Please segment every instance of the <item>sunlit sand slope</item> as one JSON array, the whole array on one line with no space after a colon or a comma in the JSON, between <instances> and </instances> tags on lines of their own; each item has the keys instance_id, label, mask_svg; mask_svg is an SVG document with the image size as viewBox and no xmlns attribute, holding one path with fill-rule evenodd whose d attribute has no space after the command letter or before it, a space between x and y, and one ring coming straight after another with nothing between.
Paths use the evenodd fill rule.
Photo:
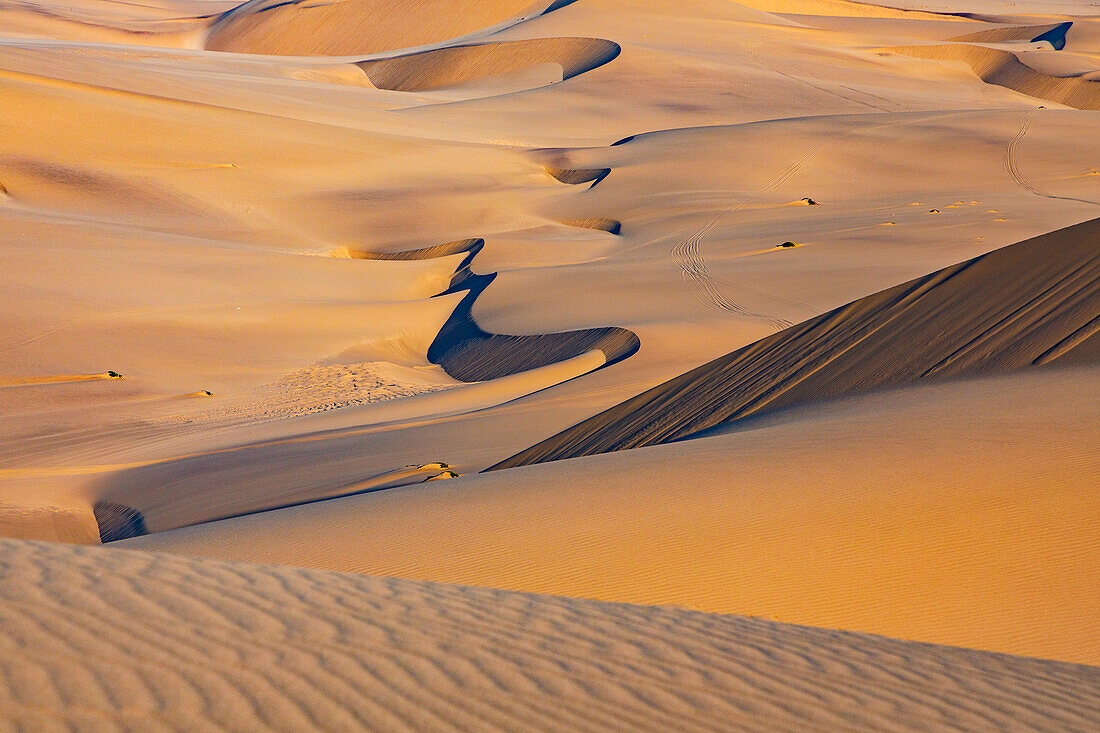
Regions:
<instances>
[{"instance_id":1,"label":"sunlit sand slope","mask_svg":"<svg viewBox=\"0 0 1100 733\"><path fill-rule=\"evenodd\" d=\"M1100 597L1093 591L1100 572L1100 496L1097 492L1100 388L1100 368L1042 369L959 383L931 384L762 417L736 431L663 445L498 471L149 535L122 544L206 556L416 578L627 602L681 605L708 611L760 615L779 620L1100 665Z\"/></svg>"},{"instance_id":2,"label":"sunlit sand slope","mask_svg":"<svg viewBox=\"0 0 1100 733\"><path fill-rule=\"evenodd\" d=\"M281 0L252 0L223 15L212 27L206 46L210 50L244 53L301 56L320 55L341 56L371 53L429 44L468 34L520 16L533 4L530 0L493 0L489 2L470 2L425 3L418 0L345 0L341 2L285 2ZM536 14L551 4L548 0L540 7L531 9Z\"/></svg>"},{"instance_id":3,"label":"sunlit sand slope","mask_svg":"<svg viewBox=\"0 0 1100 733\"><path fill-rule=\"evenodd\" d=\"M391 579L194 560L157 554L74 547L0 540L0 673L0 721L26 729L59 728L333 730L863 730L1025 728L1087 731L1100 715L1100 669L668 608L640 607Z\"/></svg>"},{"instance_id":4,"label":"sunlit sand slope","mask_svg":"<svg viewBox=\"0 0 1100 733\"><path fill-rule=\"evenodd\" d=\"M1100 362L1100 220L1095 220L1007 247L854 302L720 358L654 388L495 465L495 469L632 448L677 440L724 423L793 406L886 386L1008 371L1059 361Z\"/></svg>"}]
</instances>

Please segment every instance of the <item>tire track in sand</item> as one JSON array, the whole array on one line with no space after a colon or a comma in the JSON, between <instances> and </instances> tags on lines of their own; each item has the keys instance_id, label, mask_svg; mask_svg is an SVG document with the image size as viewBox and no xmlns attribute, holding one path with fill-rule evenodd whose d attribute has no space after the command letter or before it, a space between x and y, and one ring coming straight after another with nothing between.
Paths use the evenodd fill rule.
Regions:
<instances>
[{"instance_id":1,"label":"tire track in sand","mask_svg":"<svg viewBox=\"0 0 1100 733\"><path fill-rule=\"evenodd\" d=\"M758 319L770 325L778 331L790 327L794 323L785 319L749 311L742 305L725 294L719 286L720 282L712 275L700 250L700 243L715 230L725 216L742 208L746 202L740 202L719 212L701 228L673 248L670 255L680 269L683 280L694 287L697 299L707 306ZM805 165L818 151L814 148L804 154L753 195L757 198L779 187L803 169Z\"/></svg>"},{"instance_id":2,"label":"tire track in sand","mask_svg":"<svg viewBox=\"0 0 1100 733\"><path fill-rule=\"evenodd\" d=\"M1026 115L1020 127L1015 134L1009 141L1004 151L1003 164L1005 170L1018 186L1036 196L1051 199L1072 201L1100 206L1099 202L1068 196L1063 196L1046 193L1036 187L1019 165L1019 145L1029 130L1040 108L1030 110Z\"/></svg>"}]
</instances>

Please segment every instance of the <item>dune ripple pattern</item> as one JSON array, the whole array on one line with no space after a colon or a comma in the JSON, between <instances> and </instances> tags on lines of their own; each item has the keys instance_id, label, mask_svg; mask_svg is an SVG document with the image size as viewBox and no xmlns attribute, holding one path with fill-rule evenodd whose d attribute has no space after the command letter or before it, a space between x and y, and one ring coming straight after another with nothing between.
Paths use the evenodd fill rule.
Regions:
<instances>
[{"instance_id":1,"label":"dune ripple pattern","mask_svg":"<svg viewBox=\"0 0 1100 733\"><path fill-rule=\"evenodd\" d=\"M764 730L975 729L1001 727L1089 731L1100 713L1100 669L738 617L374 577L189 559L163 554L2 540L0 546L0 720L22 729L73 728L122 729L199 728L287 730Z\"/></svg>"},{"instance_id":2,"label":"dune ripple pattern","mask_svg":"<svg viewBox=\"0 0 1100 733\"><path fill-rule=\"evenodd\" d=\"M494 465L491 470L652 445L682 439L716 426L802 404L924 380L995 374L1059 360L1096 363L1100 356L1100 218L1010 246L867 297L783 331L677 377Z\"/></svg>"}]
</instances>

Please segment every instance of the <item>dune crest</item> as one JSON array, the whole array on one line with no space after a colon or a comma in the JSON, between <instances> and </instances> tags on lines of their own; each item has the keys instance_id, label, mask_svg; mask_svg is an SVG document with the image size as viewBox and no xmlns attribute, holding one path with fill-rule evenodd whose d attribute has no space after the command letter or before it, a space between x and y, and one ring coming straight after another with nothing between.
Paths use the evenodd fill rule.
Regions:
<instances>
[{"instance_id":1,"label":"dune crest","mask_svg":"<svg viewBox=\"0 0 1100 733\"><path fill-rule=\"evenodd\" d=\"M1030 67L1015 54L1005 50L966 44L939 44L923 46L891 47L890 52L921 58L942 61L960 61L966 63L979 78L986 83L1005 87L1014 91L1043 100L1048 100L1081 110L1100 110L1100 82L1076 76L1062 77L1045 74Z\"/></svg>"},{"instance_id":2,"label":"dune crest","mask_svg":"<svg viewBox=\"0 0 1100 733\"><path fill-rule=\"evenodd\" d=\"M568 79L608 63L617 57L622 49L618 44L600 38L544 38L453 46L375 60L362 61L357 64L365 73L375 87L394 91L421 92L456 86L507 74L543 64L558 64L561 68L561 80Z\"/></svg>"},{"instance_id":3,"label":"dune crest","mask_svg":"<svg viewBox=\"0 0 1100 733\"><path fill-rule=\"evenodd\" d=\"M460 37L507 22L536 16L563 3L532 5L531 0L492 0L488 2L464 1L426 4L415 0L342 0L338 2L317 2L309 0L251 0L222 15L211 27L205 45L209 50L287 56L352 56L422 46Z\"/></svg>"}]
</instances>

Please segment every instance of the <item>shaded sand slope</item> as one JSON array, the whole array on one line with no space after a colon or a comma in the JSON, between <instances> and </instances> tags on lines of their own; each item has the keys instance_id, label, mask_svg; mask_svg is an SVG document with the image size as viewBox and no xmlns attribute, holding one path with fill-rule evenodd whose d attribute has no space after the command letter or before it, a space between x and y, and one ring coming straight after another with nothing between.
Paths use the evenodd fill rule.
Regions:
<instances>
[{"instance_id":1,"label":"shaded sand slope","mask_svg":"<svg viewBox=\"0 0 1100 733\"><path fill-rule=\"evenodd\" d=\"M302 56L320 55L339 56L372 53L429 44L469 34L517 17L528 9L535 13L543 11L549 2L535 8L530 0L504 0L425 3L415 0L346 0L334 3L288 2L281 0L253 0L225 13L212 27L205 44L209 50L259 54Z\"/></svg>"},{"instance_id":2,"label":"shaded sand slope","mask_svg":"<svg viewBox=\"0 0 1100 733\"><path fill-rule=\"evenodd\" d=\"M421 249L391 252L371 252L342 248L335 254L356 259L391 260L428 260L460 254L466 255L458 264L450 288L439 294L465 293L427 350L426 357L433 363L438 364L453 378L468 382L492 380L566 361L595 350L602 352L608 365L635 354L640 346L640 339L631 331L615 327L593 328L567 332L526 335L494 334L483 330L473 318L472 309L476 300L495 278L495 274L477 275L469 268L486 241L479 238L458 241Z\"/></svg>"},{"instance_id":3,"label":"shaded sand slope","mask_svg":"<svg viewBox=\"0 0 1100 733\"><path fill-rule=\"evenodd\" d=\"M1057 50L1063 49L1066 44L1066 34L1072 25L1071 21L1049 25L1033 25L1003 26L975 32L948 39L953 41L977 43L992 43L1012 41L1025 41L1034 42L1047 41Z\"/></svg>"},{"instance_id":4,"label":"shaded sand slope","mask_svg":"<svg viewBox=\"0 0 1100 733\"><path fill-rule=\"evenodd\" d=\"M1039 369L983 380L920 386L761 418L751 429L664 445L486 473L182 529L125 541L121 546L647 604L675 604L708 611L753 614L784 621L1095 664L1100 663L1100 597L1094 591L1100 573L1100 497L1094 484L1100 465L1095 446L1100 439L1100 368Z\"/></svg>"},{"instance_id":5,"label":"shaded sand slope","mask_svg":"<svg viewBox=\"0 0 1100 733\"><path fill-rule=\"evenodd\" d=\"M382 89L411 92L454 86L473 80L514 72L541 64L555 64L561 67L561 80L573 77L609 62L619 54L620 46L602 38L550 38L456 46L358 63L374 86Z\"/></svg>"},{"instance_id":6,"label":"shaded sand slope","mask_svg":"<svg viewBox=\"0 0 1100 733\"><path fill-rule=\"evenodd\" d=\"M1100 223L1098 219L1021 242L862 299L791 328L697 368L552 437L492 467L496 469L669 442L744 417L861 391L918 381L1000 372L1062 360L1100 362Z\"/></svg>"},{"instance_id":7,"label":"shaded sand slope","mask_svg":"<svg viewBox=\"0 0 1100 733\"><path fill-rule=\"evenodd\" d=\"M281 730L808 730L972 730L986 728L1089 730L1100 715L1100 669L670 608L641 607L382 578L195 560L158 554L3 541L0 545L0 672L0 720L36 730L47 726L204 727Z\"/></svg>"},{"instance_id":8,"label":"shaded sand slope","mask_svg":"<svg viewBox=\"0 0 1100 733\"><path fill-rule=\"evenodd\" d=\"M469 277L461 286L468 290L427 351L427 358L442 367L451 376L462 381L476 381L497 379L528 370L542 367L576 357L593 350L599 350L605 355L607 364L615 363L636 353L641 345L638 336L629 330L616 327L593 328L566 332L531 335L492 334L482 329L472 317L472 306L482 291L492 283L494 276L475 276Z\"/></svg>"}]
</instances>

